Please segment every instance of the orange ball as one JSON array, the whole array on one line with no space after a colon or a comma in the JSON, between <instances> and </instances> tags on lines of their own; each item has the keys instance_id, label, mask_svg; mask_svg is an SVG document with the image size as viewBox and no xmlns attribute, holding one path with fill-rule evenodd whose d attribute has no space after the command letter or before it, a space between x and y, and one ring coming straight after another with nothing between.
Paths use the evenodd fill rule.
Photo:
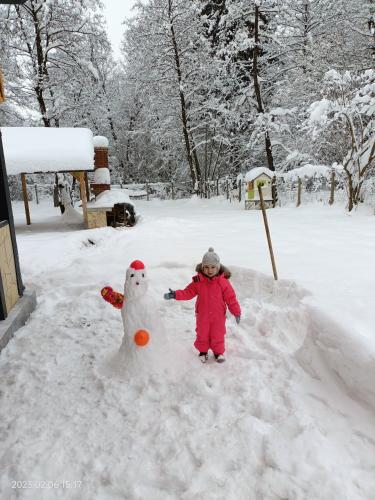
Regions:
<instances>
[{"instance_id":1,"label":"orange ball","mask_svg":"<svg viewBox=\"0 0 375 500\"><path fill-rule=\"evenodd\" d=\"M134 342L139 346L145 346L149 341L149 333L145 330L139 330L135 333L134 338Z\"/></svg>"}]
</instances>

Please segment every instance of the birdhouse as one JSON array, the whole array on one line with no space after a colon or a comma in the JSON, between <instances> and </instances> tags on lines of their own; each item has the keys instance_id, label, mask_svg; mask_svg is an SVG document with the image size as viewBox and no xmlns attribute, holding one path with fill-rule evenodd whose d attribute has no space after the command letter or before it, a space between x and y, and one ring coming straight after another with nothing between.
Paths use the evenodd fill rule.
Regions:
<instances>
[{"instance_id":1,"label":"birdhouse","mask_svg":"<svg viewBox=\"0 0 375 500\"><path fill-rule=\"evenodd\" d=\"M263 200L265 208L269 208L273 207L272 186L272 179L275 174L267 168L259 167L251 170L245 175L246 188L245 209L261 209L258 186L262 187Z\"/></svg>"}]
</instances>

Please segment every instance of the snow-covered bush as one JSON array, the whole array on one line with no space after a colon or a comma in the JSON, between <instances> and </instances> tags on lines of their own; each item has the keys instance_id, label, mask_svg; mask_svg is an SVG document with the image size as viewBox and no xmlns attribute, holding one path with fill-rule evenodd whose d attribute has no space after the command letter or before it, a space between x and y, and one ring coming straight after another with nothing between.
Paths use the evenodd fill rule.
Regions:
<instances>
[{"instance_id":1,"label":"snow-covered bush","mask_svg":"<svg viewBox=\"0 0 375 500\"><path fill-rule=\"evenodd\" d=\"M288 172L295 169L303 166L307 164L311 164L312 158L306 153L304 153L297 150L294 150L286 156L286 158L282 161L280 170L283 172Z\"/></svg>"},{"instance_id":2,"label":"snow-covered bush","mask_svg":"<svg viewBox=\"0 0 375 500\"><path fill-rule=\"evenodd\" d=\"M284 181L286 186L290 185L291 186L297 183L299 177L302 180L304 187L307 192L315 192L330 189L331 179L333 170L335 171L335 179L336 187L343 187L342 180L342 169L338 168L331 168L325 165L319 165L307 164L303 166L278 175L278 178Z\"/></svg>"}]
</instances>

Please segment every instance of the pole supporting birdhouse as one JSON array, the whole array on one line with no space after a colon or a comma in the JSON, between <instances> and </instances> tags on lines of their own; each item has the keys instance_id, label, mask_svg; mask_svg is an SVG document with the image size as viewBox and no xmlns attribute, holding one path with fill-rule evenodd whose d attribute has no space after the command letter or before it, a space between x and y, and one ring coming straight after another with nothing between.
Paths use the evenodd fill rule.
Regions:
<instances>
[{"instance_id":1,"label":"pole supporting birdhouse","mask_svg":"<svg viewBox=\"0 0 375 500\"><path fill-rule=\"evenodd\" d=\"M26 179L26 175L25 173L21 173L21 178L23 197L24 204L26 219L27 225L31 225L30 210L28 200L28 196Z\"/></svg>"},{"instance_id":2,"label":"pole supporting birdhouse","mask_svg":"<svg viewBox=\"0 0 375 500\"><path fill-rule=\"evenodd\" d=\"M262 186L258 184L258 190L259 194L260 202L263 218L265 228L267 239L272 266L274 278L276 280L278 280L278 278L276 266L273 251L271 238L268 223L265 206L264 207L264 203L262 191Z\"/></svg>"}]
</instances>

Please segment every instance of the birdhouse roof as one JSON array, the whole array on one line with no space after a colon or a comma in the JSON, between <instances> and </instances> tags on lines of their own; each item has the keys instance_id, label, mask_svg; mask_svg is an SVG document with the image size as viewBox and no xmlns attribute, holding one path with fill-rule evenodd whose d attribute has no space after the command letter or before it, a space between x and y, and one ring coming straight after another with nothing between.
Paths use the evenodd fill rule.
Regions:
<instances>
[{"instance_id":1,"label":"birdhouse roof","mask_svg":"<svg viewBox=\"0 0 375 500\"><path fill-rule=\"evenodd\" d=\"M252 169L246 173L245 178L245 182L250 182L254 180L258 177L262 175L266 175L267 176L271 179L275 174L275 172L274 172L269 169L265 167L258 167L253 169Z\"/></svg>"},{"instance_id":2,"label":"birdhouse roof","mask_svg":"<svg viewBox=\"0 0 375 500\"><path fill-rule=\"evenodd\" d=\"M14 175L21 173L53 172L94 170L94 150L93 135L90 129L82 128L61 128L39 127L1 127L7 174Z\"/></svg>"}]
</instances>

